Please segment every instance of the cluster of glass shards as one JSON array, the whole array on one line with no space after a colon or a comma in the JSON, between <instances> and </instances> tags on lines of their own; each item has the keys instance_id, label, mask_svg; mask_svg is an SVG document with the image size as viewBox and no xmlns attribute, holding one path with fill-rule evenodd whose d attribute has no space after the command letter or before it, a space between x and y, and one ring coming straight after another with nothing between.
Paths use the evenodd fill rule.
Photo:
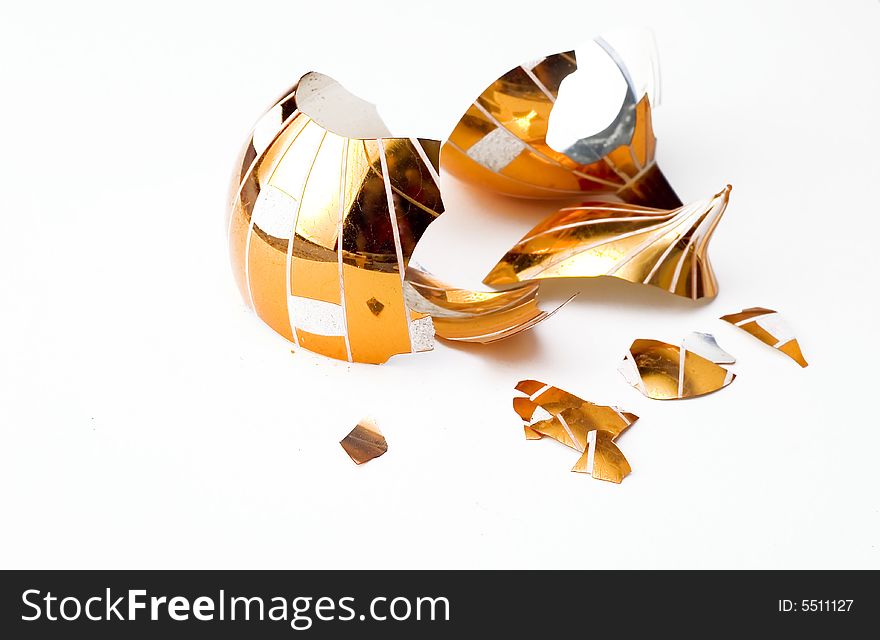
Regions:
<instances>
[{"instance_id":1,"label":"cluster of glass shards","mask_svg":"<svg viewBox=\"0 0 880 640\"><path fill-rule=\"evenodd\" d=\"M803 355L799 344L788 324L778 312L760 307L751 307L740 312L723 316L721 319L742 329L766 344L780 351L788 356L802 367L807 367L808 363Z\"/></svg>"},{"instance_id":2,"label":"cluster of glass shards","mask_svg":"<svg viewBox=\"0 0 880 640\"><path fill-rule=\"evenodd\" d=\"M661 400L670 400L697 397L717 391L728 386L737 377L734 373L721 365L735 364L736 358L719 346L714 336L708 333L692 332L677 345L651 339L636 339L617 368L627 382L649 398ZM803 367L807 366L798 342L788 325L776 311L754 306L739 313L725 315L721 319L741 328L765 343L784 353Z\"/></svg>"},{"instance_id":3,"label":"cluster of glass shards","mask_svg":"<svg viewBox=\"0 0 880 640\"><path fill-rule=\"evenodd\" d=\"M527 439L551 438L579 452L580 456L571 471L588 474L594 478L619 483L630 473L631 467L615 441L619 435L637 420L638 416L615 407L595 404L584 400L559 388L533 380L522 380L516 386L516 390L524 394L513 398L513 408L523 421L524 430Z\"/></svg>"},{"instance_id":4,"label":"cluster of glass shards","mask_svg":"<svg viewBox=\"0 0 880 640\"><path fill-rule=\"evenodd\" d=\"M571 470L590 475L594 478L619 483L631 472L631 467L617 443L618 436L638 420L638 416L617 407L595 404L554 386L528 378L519 382L514 389L520 393L513 398L513 408L522 421L525 438L529 440L551 438L579 452L580 456ZM723 365L735 364L736 358L720 346L712 334L694 331L688 334L678 345L652 339L636 339L618 367L627 382L647 397L656 400L678 400L703 396L727 387L737 376ZM796 340L776 312L761 308L752 308L722 318L745 329L766 343L776 347L806 367Z\"/></svg>"}]
</instances>

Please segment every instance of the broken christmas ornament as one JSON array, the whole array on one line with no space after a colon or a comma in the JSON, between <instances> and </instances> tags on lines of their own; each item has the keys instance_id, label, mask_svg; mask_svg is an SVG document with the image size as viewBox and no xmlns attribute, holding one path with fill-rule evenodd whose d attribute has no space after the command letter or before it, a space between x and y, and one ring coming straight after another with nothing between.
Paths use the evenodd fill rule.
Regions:
<instances>
[{"instance_id":1,"label":"broken christmas ornament","mask_svg":"<svg viewBox=\"0 0 880 640\"><path fill-rule=\"evenodd\" d=\"M424 351L433 348L434 324L429 314L410 307L405 296L407 266L413 251L429 224L443 212L437 174L439 143L435 140L391 136L374 107L349 93L330 77L308 72L257 122L242 153L232 188L228 222L229 249L236 279L243 298L273 330L302 348L349 362L381 363L396 354ZM486 311L491 317L482 322L482 309L471 305L468 321L453 322L445 312L438 317L442 337L452 323L459 331L448 329L450 339L479 338L494 332L496 339L532 326L546 316L533 304L534 290L522 291L524 309L506 309L502 318L493 307Z\"/></svg>"},{"instance_id":2,"label":"broken christmas ornament","mask_svg":"<svg viewBox=\"0 0 880 640\"><path fill-rule=\"evenodd\" d=\"M374 422L368 418L359 422L351 432L340 441L340 445L355 463L359 465L382 455L387 452L388 446L385 439Z\"/></svg>"},{"instance_id":3,"label":"broken christmas ornament","mask_svg":"<svg viewBox=\"0 0 880 640\"><path fill-rule=\"evenodd\" d=\"M682 204L655 162L656 140L652 126L651 109L659 103L659 70L653 37L649 33L628 31L607 34L571 51L555 53L518 65L490 84L475 100L462 117L441 150L441 166L463 181L509 195L533 198L565 198L587 194L613 197L634 204L674 210Z\"/></svg>"},{"instance_id":4,"label":"broken christmas ornament","mask_svg":"<svg viewBox=\"0 0 880 640\"><path fill-rule=\"evenodd\" d=\"M556 387L534 380L522 380L516 386L516 390L524 394L513 398L513 408L523 421L526 439L539 439L546 436L556 440L582 454L571 471L590 474L594 478L619 483L632 470L614 441L621 433L638 420L638 416L615 407L594 404Z\"/></svg>"},{"instance_id":5,"label":"broken christmas ornament","mask_svg":"<svg viewBox=\"0 0 880 640\"><path fill-rule=\"evenodd\" d=\"M732 372L716 364L711 360L692 351L685 346L678 346L657 340L636 339L618 368L628 383L650 398L660 400L670 400L696 397L717 391L729 385L736 377Z\"/></svg>"},{"instance_id":6,"label":"broken christmas ornament","mask_svg":"<svg viewBox=\"0 0 880 640\"><path fill-rule=\"evenodd\" d=\"M496 286L547 278L611 276L635 283L655 286L675 294L696 300L703 297L715 297L718 285L707 252L710 239L729 202L730 185L713 196L672 210L660 210L622 203L590 203L562 208L528 232L497 264L484 279L485 284Z\"/></svg>"},{"instance_id":7,"label":"broken christmas ornament","mask_svg":"<svg viewBox=\"0 0 880 640\"><path fill-rule=\"evenodd\" d=\"M760 307L751 307L737 313L722 316L721 319L734 325L747 332L762 342L782 352L803 367L807 368L808 364L803 355L799 344L788 324L778 312Z\"/></svg>"}]
</instances>

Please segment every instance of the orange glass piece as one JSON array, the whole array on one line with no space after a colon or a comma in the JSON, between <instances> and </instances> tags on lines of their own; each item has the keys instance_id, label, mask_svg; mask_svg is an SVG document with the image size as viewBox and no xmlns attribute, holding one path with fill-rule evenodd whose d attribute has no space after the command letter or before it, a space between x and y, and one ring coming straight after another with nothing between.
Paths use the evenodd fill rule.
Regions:
<instances>
[{"instance_id":1,"label":"orange glass piece","mask_svg":"<svg viewBox=\"0 0 880 640\"><path fill-rule=\"evenodd\" d=\"M784 353L804 368L809 366L802 353L800 346L791 329L778 312L760 307L745 308L742 312L722 316L721 319L730 323L742 329L766 344Z\"/></svg>"},{"instance_id":2,"label":"orange glass piece","mask_svg":"<svg viewBox=\"0 0 880 640\"><path fill-rule=\"evenodd\" d=\"M627 381L647 397L660 400L671 400L695 397L711 393L727 386L736 378L735 374L708 359L685 348L656 340L636 339L618 369Z\"/></svg>"}]
</instances>

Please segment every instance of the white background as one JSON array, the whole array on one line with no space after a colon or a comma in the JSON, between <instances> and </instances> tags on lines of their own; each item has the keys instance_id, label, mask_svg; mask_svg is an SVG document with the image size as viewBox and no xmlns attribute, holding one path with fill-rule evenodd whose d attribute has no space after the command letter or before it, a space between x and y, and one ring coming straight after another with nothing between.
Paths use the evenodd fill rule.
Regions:
<instances>
[{"instance_id":1,"label":"white background","mask_svg":"<svg viewBox=\"0 0 880 640\"><path fill-rule=\"evenodd\" d=\"M0 173L3 189L0 241L0 560L5 567L880 567L877 392L878 108L880 101L880 2L869 0L842 2L350 2L14 3L0 11ZM397 357L381 367L340 363L291 348L248 312L235 290L226 253L224 206L235 157L252 122L277 94L311 68L327 73L410 128L402 135L444 136L473 98L497 75L522 61L570 47L607 28L634 24L654 28L662 61L664 104L656 112L659 165L685 201L734 185L731 203L710 248L722 291L716 300L699 304L619 281L555 282L543 293L547 306L580 289L579 299L535 330L493 347L438 345L433 353ZM634 470L619 486L568 472L578 454L552 441L526 442L510 405L514 383L525 376L550 382L596 402L618 404L642 417L619 441ZM448 279L474 287L504 251L553 207L475 193L446 176L444 180L446 213L427 233L417 258ZM634 337L675 340L692 329L711 331L739 360L734 385L708 398L664 403L648 400L624 383L614 368ZM755 304L783 311L812 365L805 369L716 318ZM336 443L363 416L374 416L391 444L387 456L357 468Z\"/></svg>"}]
</instances>

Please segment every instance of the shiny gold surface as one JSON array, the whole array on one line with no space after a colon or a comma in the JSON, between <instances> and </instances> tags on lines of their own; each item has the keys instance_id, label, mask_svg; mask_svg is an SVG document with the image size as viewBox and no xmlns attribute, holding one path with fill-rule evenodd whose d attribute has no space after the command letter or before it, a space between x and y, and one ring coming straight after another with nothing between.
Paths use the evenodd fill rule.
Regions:
<instances>
[{"instance_id":1,"label":"shiny gold surface","mask_svg":"<svg viewBox=\"0 0 880 640\"><path fill-rule=\"evenodd\" d=\"M486 284L495 286L546 278L611 276L637 283L653 285L675 294L694 299L716 296L718 288L707 251L711 236L726 208L731 188L729 184L725 189L711 197L673 210L660 210L624 204L596 203L561 209L534 228L507 253L483 280Z\"/></svg>"},{"instance_id":2,"label":"shiny gold surface","mask_svg":"<svg viewBox=\"0 0 880 640\"><path fill-rule=\"evenodd\" d=\"M655 163L656 138L653 131L648 96L636 96L632 138L593 162L583 164L550 147L546 140L551 111L558 97L561 81L578 68L574 52L570 51L547 56L537 63L515 67L488 86L465 113L442 148L441 161L443 168L464 181L508 195L533 198L562 198L587 194L613 195L627 202L649 206L673 208L682 204Z\"/></svg>"},{"instance_id":3,"label":"shiny gold surface","mask_svg":"<svg viewBox=\"0 0 880 640\"><path fill-rule=\"evenodd\" d=\"M593 478L618 483L631 472L631 467L623 454L614 441L614 434L600 429L589 433L590 440L588 446L570 471L590 474Z\"/></svg>"},{"instance_id":4,"label":"shiny gold surface","mask_svg":"<svg viewBox=\"0 0 880 640\"><path fill-rule=\"evenodd\" d=\"M760 307L746 308L741 312L723 316L720 318L742 329L766 344L784 353L797 363L803 368L809 366L803 355L799 344L788 325L776 311Z\"/></svg>"},{"instance_id":5,"label":"shiny gold surface","mask_svg":"<svg viewBox=\"0 0 880 640\"><path fill-rule=\"evenodd\" d=\"M336 134L300 109L298 89L306 80L327 84L327 77L308 73L260 120L240 159L240 169L234 181L229 223L230 254L236 279L244 298L270 327L299 346L331 357L355 362L382 363L392 355L430 348L430 320L413 318L403 299L403 276L413 249L428 225L443 211L437 179L438 141L412 138L359 139Z\"/></svg>"},{"instance_id":6,"label":"shiny gold surface","mask_svg":"<svg viewBox=\"0 0 880 640\"><path fill-rule=\"evenodd\" d=\"M523 421L526 439L539 439L543 436L549 437L583 454L571 471L591 474L595 478L619 483L631 470L625 458L613 441L638 419L636 415L611 406L598 405L584 400L568 392L535 380L522 380L516 386L516 390L525 395L513 398L513 408Z\"/></svg>"},{"instance_id":7,"label":"shiny gold surface","mask_svg":"<svg viewBox=\"0 0 880 640\"><path fill-rule=\"evenodd\" d=\"M370 420L364 419L339 443L355 463L359 465L382 455L387 452L388 447L384 436L380 433L378 427Z\"/></svg>"},{"instance_id":8,"label":"shiny gold surface","mask_svg":"<svg viewBox=\"0 0 880 640\"><path fill-rule=\"evenodd\" d=\"M406 272L405 292L407 304L413 312L431 317L436 336L451 341L490 343L512 336L534 326L554 313L558 308L550 312L542 311L537 304L538 284L526 284L501 292L478 292L451 287L422 270L411 267Z\"/></svg>"},{"instance_id":9,"label":"shiny gold surface","mask_svg":"<svg viewBox=\"0 0 880 640\"><path fill-rule=\"evenodd\" d=\"M730 384L737 377L732 372L682 347L655 340L638 339L633 342L629 352L618 369L629 383L650 399L671 400L695 397L714 392Z\"/></svg>"}]
</instances>

